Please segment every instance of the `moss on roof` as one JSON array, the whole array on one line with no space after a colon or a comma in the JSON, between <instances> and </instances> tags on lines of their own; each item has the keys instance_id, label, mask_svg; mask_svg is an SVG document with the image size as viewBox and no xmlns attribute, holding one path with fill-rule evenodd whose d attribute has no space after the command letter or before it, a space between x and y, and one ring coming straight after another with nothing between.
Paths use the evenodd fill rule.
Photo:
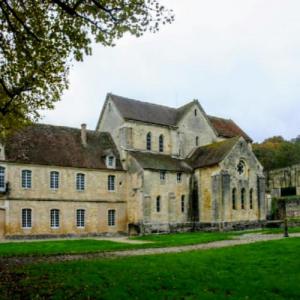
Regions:
<instances>
[{"instance_id":1,"label":"moss on roof","mask_svg":"<svg viewBox=\"0 0 300 300\"><path fill-rule=\"evenodd\" d=\"M157 170L174 171L192 172L192 167L188 165L186 161L184 160L175 158L169 155L158 154L142 152L133 151L129 151L130 155L135 158L137 162L138 162L143 169Z\"/></svg>"},{"instance_id":2,"label":"moss on roof","mask_svg":"<svg viewBox=\"0 0 300 300\"><path fill-rule=\"evenodd\" d=\"M35 124L19 131L6 141L5 150L6 161L33 164L60 166L97 169L106 169L105 156L108 150L111 150L117 158L117 169L122 170L118 152L114 143L109 133L103 132L99 132L87 130L87 147L83 146L81 140L81 130L76 128L39 124Z\"/></svg>"},{"instance_id":3,"label":"moss on roof","mask_svg":"<svg viewBox=\"0 0 300 300\"><path fill-rule=\"evenodd\" d=\"M188 160L188 162L194 169L199 168L215 165L221 162L231 150L236 143L237 143L239 139L238 137L233 137L235 138L228 139L224 141L218 142L208 145L197 148L192 155Z\"/></svg>"}]
</instances>

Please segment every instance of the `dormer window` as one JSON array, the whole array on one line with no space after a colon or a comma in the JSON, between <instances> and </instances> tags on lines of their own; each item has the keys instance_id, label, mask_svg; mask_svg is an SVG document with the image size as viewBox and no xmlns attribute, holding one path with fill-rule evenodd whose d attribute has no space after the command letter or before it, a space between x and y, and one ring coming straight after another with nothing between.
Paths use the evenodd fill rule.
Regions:
<instances>
[{"instance_id":1,"label":"dormer window","mask_svg":"<svg viewBox=\"0 0 300 300\"><path fill-rule=\"evenodd\" d=\"M116 166L116 159L114 155L108 155L106 158L106 164L107 168L115 168Z\"/></svg>"}]
</instances>

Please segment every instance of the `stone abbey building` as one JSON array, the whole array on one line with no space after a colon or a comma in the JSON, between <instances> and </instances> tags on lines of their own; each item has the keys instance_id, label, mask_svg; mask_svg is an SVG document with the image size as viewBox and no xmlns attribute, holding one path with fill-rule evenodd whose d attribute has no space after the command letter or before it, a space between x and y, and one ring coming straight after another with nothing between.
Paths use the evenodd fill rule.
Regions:
<instances>
[{"instance_id":1,"label":"stone abbey building","mask_svg":"<svg viewBox=\"0 0 300 300\"><path fill-rule=\"evenodd\" d=\"M251 150L251 138L232 121L207 115L199 103L195 100L177 109L134 100L114 95L108 93L95 131L87 130L84 123L80 129L58 126L36 124L21 130L0 146L0 236L10 238L22 236L43 236L88 235L126 233L142 233L250 227L259 225L266 217L264 192L265 184L262 167Z\"/></svg>"}]
</instances>

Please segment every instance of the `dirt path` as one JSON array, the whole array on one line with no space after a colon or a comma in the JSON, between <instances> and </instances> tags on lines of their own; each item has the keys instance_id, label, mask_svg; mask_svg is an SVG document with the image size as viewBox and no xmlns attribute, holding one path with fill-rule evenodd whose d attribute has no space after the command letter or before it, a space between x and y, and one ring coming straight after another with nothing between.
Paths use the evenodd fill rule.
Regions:
<instances>
[{"instance_id":1,"label":"dirt path","mask_svg":"<svg viewBox=\"0 0 300 300\"><path fill-rule=\"evenodd\" d=\"M145 249L129 250L106 252L102 252L87 254L74 254L58 255L38 257L22 257L0 258L0 269L4 269L15 266L19 266L28 264L46 262L51 262L51 263L68 261L79 260L86 260L98 258L111 258L122 257L137 256L158 254L175 253L204 250L208 249L221 248L241 245L254 243L264 241L276 240L285 239L281 234L272 234L268 235L256 234L246 234L241 236L240 236L233 240L227 240L212 242L204 244L200 244L183 246L159 248L149 248ZM296 233L294 234L290 234L291 237L300 237L300 233Z\"/></svg>"}]
</instances>

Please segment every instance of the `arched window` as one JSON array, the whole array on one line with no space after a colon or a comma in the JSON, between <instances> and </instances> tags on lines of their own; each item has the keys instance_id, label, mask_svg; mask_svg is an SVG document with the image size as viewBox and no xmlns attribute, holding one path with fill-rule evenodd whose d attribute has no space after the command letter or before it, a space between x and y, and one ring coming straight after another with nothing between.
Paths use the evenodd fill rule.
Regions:
<instances>
[{"instance_id":1,"label":"arched window","mask_svg":"<svg viewBox=\"0 0 300 300\"><path fill-rule=\"evenodd\" d=\"M244 188L242 188L241 193L241 209L245 209L245 202L246 192Z\"/></svg>"},{"instance_id":2,"label":"arched window","mask_svg":"<svg viewBox=\"0 0 300 300\"><path fill-rule=\"evenodd\" d=\"M199 138L200 137L196 136L195 141L195 145L198 146L199 146Z\"/></svg>"},{"instance_id":3,"label":"arched window","mask_svg":"<svg viewBox=\"0 0 300 300\"><path fill-rule=\"evenodd\" d=\"M151 137L151 132L148 132L146 136L146 148L147 150L151 150L151 142L152 144L151 140L152 136Z\"/></svg>"},{"instance_id":4,"label":"arched window","mask_svg":"<svg viewBox=\"0 0 300 300\"><path fill-rule=\"evenodd\" d=\"M85 174L79 173L77 173L76 176L76 187L77 191L84 191L85 189Z\"/></svg>"},{"instance_id":5,"label":"arched window","mask_svg":"<svg viewBox=\"0 0 300 300\"><path fill-rule=\"evenodd\" d=\"M161 208L161 197L159 196L157 196L156 201L156 212L160 212Z\"/></svg>"},{"instance_id":6,"label":"arched window","mask_svg":"<svg viewBox=\"0 0 300 300\"><path fill-rule=\"evenodd\" d=\"M164 150L164 137L165 136L161 135L159 137L159 152L163 152Z\"/></svg>"},{"instance_id":7,"label":"arched window","mask_svg":"<svg viewBox=\"0 0 300 300\"><path fill-rule=\"evenodd\" d=\"M50 212L50 224L51 228L59 228L60 224L60 218L59 220L60 214L58 209L51 209Z\"/></svg>"},{"instance_id":8,"label":"arched window","mask_svg":"<svg viewBox=\"0 0 300 300\"><path fill-rule=\"evenodd\" d=\"M249 203L250 209L253 209L253 189L250 189L249 196Z\"/></svg>"},{"instance_id":9,"label":"arched window","mask_svg":"<svg viewBox=\"0 0 300 300\"><path fill-rule=\"evenodd\" d=\"M197 116L197 109L194 110L194 115Z\"/></svg>"},{"instance_id":10,"label":"arched window","mask_svg":"<svg viewBox=\"0 0 300 300\"><path fill-rule=\"evenodd\" d=\"M5 168L1 166L0 167L0 191L4 191L5 189Z\"/></svg>"},{"instance_id":11,"label":"arched window","mask_svg":"<svg viewBox=\"0 0 300 300\"><path fill-rule=\"evenodd\" d=\"M22 227L25 228L31 228L32 226L32 210L29 208L24 208L26 209L22 209Z\"/></svg>"},{"instance_id":12,"label":"arched window","mask_svg":"<svg viewBox=\"0 0 300 300\"><path fill-rule=\"evenodd\" d=\"M50 188L55 190L59 188L59 172L55 171L51 171L50 174Z\"/></svg>"},{"instance_id":13,"label":"arched window","mask_svg":"<svg viewBox=\"0 0 300 300\"><path fill-rule=\"evenodd\" d=\"M181 212L184 213L185 211L185 195L182 195L181 198Z\"/></svg>"},{"instance_id":14,"label":"arched window","mask_svg":"<svg viewBox=\"0 0 300 300\"><path fill-rule=\"evenodd\" d=\"M236 210L236 189L235 187L232 191L232 209L235 210Z\"/></svg>"}]
</instances>

